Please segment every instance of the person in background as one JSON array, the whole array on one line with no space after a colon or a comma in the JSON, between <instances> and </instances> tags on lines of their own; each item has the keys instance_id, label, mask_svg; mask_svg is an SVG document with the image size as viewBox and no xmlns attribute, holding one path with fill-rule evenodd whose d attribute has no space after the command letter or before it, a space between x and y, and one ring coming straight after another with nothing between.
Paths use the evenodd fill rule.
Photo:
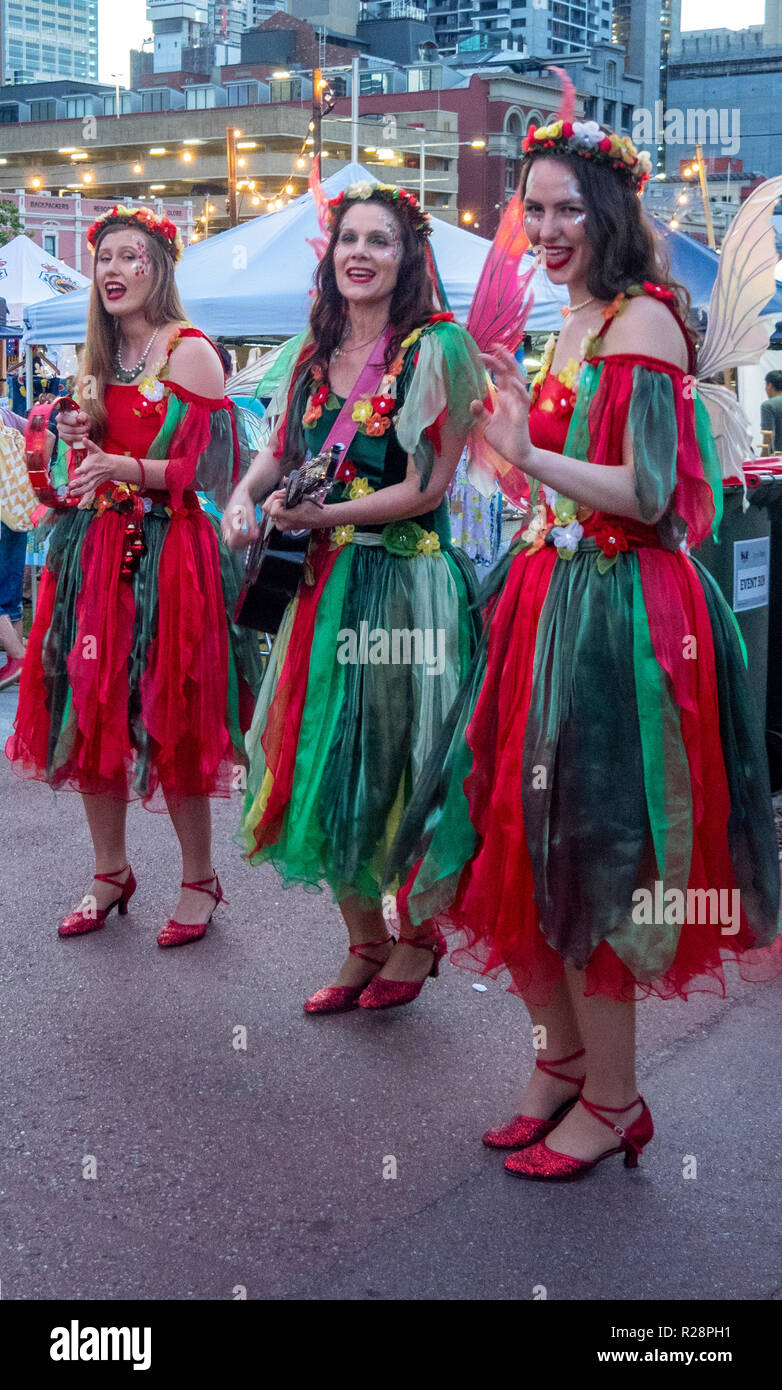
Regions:
<instances>
[{"instance_id":1,"label":"person in background","mask_svg":"<svg viewBox=\"0 0 782 1390\"><path fill-rule=\"evenodd\" d=\"M27 531L12 528L0 517L0 640L5 648L6 662L0 670L0 690L18 681L22 669L25 650L22 633L22 596L27 540ZM0 471L11 461L11 450L19 450L19 436L23 436L26 428L26 420L0 404Z\"/></svg>"},{"instance_id":2,"label":"person in background","mask_svg":"<svg viewBox=\"0 0 782 1390\"><path fill-rule=\"evenodd\" d=\"M761 430L771 432L771 453L776 454L782 453L782 371L771 371L765 377L766 394L769 399L761 404L760 420L761 424Z\"/></svg>"}]
</instances>

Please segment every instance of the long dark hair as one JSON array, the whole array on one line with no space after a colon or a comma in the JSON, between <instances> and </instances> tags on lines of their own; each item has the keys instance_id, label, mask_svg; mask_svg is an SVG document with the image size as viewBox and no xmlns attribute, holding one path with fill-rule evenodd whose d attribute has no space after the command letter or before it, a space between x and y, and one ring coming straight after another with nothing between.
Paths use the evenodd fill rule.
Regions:
<instances>
[{"instance_id":1,"label":"long dark hair","mask_svg":"<svg viewBox=\"0 0 782 1390\"><path fill-rule=\"evenodd\" d=\"M427 268L426 243L404 215L396 215L394 207L382 198L371 196L364 200L343 200L338 209L327 247L316 272L316 297L310 316L310 324L314 340L314 353L309 362L319 365L326 378L331 355L342 341L348 318L346 304L337 286L334 256L343 220L350 208L371 202L396 218L402 245L402 256L389 314L393 332L386 351L386 368L393 361L403 340L414 329L426 323L435 310L433 287Z\"/></svg>"},{"instance_id":2,"label":"long dark hair","mask_svg":"<svg viewBox=\"0 0 782 1390\"><path fill-rule=\"evenodd\" d=\"M521 168L520 194L523 202L531 166L540 159L555 159L565 164L575 176L586 207L585 234L593 253L586 282L589 293L599 300L611 301L631 285L648 281L668 287L676 298L681 315L695 343L699 336L689 293L670 273L670 263L665 250L644 218L636 187L629 174L614 170L610 165L572 153L546 149L539 154L527 155ZM607 127L601 127L607 135L611 133Z\"/></svg>"}]
</instances>

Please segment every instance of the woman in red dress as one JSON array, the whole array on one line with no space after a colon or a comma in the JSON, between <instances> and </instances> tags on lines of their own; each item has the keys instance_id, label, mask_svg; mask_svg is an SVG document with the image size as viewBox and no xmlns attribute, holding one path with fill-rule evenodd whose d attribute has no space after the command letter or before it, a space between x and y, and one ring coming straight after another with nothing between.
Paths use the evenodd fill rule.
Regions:
<instances>
[{"instance_id":1,"label":"woman in red dress","mask_svg":"<svg viewBox=\"0 0 782 1390\"><path fill-rule=\"evenodd\" d=\"M239 587L239 573L213 522L200 507L195 488L210 492L222 505L249 462L249 451L225 391L222 364L210 340L187 324L173 275L182 245L174 225L145 210L115 208L89 230L95 265L79 411L60 414L60 479L78 504L57 514L21 682L18 715L5 750L17 773L81 792L95 852L95 875L85 900L58 927L61 937L99 930L114 905L124 914L137 884L126 855L126 803L139 797L151 809L168 809L182 850L182 888L173 914L157 938L161 947L183 944L203 936L222 891L212 864L209 796L227 796L235 782L261 672L255 639L229 622Z\"/></svg>"},{"instance_id":2,"label":"woman in red dress","mask_svg":"<svg viewBox=\"0 0 782 1390\"><path fill-rule=\"evenodd\" d=\"M404 924L439 923L463 933L454 962L492 974L507 972L529 1011L538 1058L513 1119L483 1136L487 1146L511 1152L505 1168L523 1179L573 1180L613 1153L633 1167L654 1129L635 1077L634 1001L652 995L665 999L704 989L724 993L723 962L733 959L745 978L768 978L782 967L778 923L780 884L765 751L734 618L711 576L680 543L696 547L718 525L722 503L721 472L704 404L694 390L695 346L683 321L684 295L666 279L638 199L649 168L630 141L589 123L563 120L530 134L521 183L526 232L555 283L567 285L571 303L559 341L552 341L529 396L513 358L501 348L486 358L498 386L493 414L476 401L472 410L494 449L531 480L532 517L495 573L481 647L400 827L388 874Z\"/></svg>"}]
</instances>

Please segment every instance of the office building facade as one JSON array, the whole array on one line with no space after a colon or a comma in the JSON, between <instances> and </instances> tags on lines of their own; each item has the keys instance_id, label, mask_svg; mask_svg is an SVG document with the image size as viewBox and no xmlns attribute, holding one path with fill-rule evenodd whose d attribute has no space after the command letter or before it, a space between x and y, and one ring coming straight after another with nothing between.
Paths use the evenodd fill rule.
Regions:
<instances>
[{"instance_id":1,"label":"office building facade","mask_svg":"<svg viewBox=\"0 0 782 1390\"><path fill-rule=\"evenodd\" d=\"M4 84L60 78L71 78L92 81L98 80L98 0L0 0L0 82Z\"/></svg>"}]
</instances>

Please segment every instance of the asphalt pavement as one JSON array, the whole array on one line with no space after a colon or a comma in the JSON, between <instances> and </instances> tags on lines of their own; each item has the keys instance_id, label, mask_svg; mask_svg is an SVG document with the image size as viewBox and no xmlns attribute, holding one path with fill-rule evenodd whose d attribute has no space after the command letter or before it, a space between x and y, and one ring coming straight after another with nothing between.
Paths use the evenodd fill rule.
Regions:
<instances>
[{"instance_id":1,"label":"asphalt pavement","mask_svg":"<svg viewBox=\"0 0 782 1390\"><path fill-rule=\"evenodd\" d=\"M300 1010L304 997L331 978L345 946L337 910L327 896L282 890L273 869L247 867L232 841L239 801L215 804L215 859L228 899L203 942L179 950L160 952L154 939L176 900L179 874L174 833L166 817L130 807L129 850L139 886L128 916L87 937L59 940L55 927L88 886L92 864L81 804L76 796L17 780L0 759L0 980L5 1040L2 1056L3 1138L0 1172L0 1264L3 1299L233 1299L477 1300L586 1299L781 1299L779 1050L782 980L755 988L732 982L729 997L639 1005L640 1077L658 1131L636 1172L611 1159L582 1183L552 1186L515 1181L479 1142L484 1128L513 1113L515 1087L530 1062L524 1008L497 983L477 992L475 976L447 964L408 1009L310 1019ZM0 738L8 732L17 695L0 691Z\"/></svg>"}]
</instances>

